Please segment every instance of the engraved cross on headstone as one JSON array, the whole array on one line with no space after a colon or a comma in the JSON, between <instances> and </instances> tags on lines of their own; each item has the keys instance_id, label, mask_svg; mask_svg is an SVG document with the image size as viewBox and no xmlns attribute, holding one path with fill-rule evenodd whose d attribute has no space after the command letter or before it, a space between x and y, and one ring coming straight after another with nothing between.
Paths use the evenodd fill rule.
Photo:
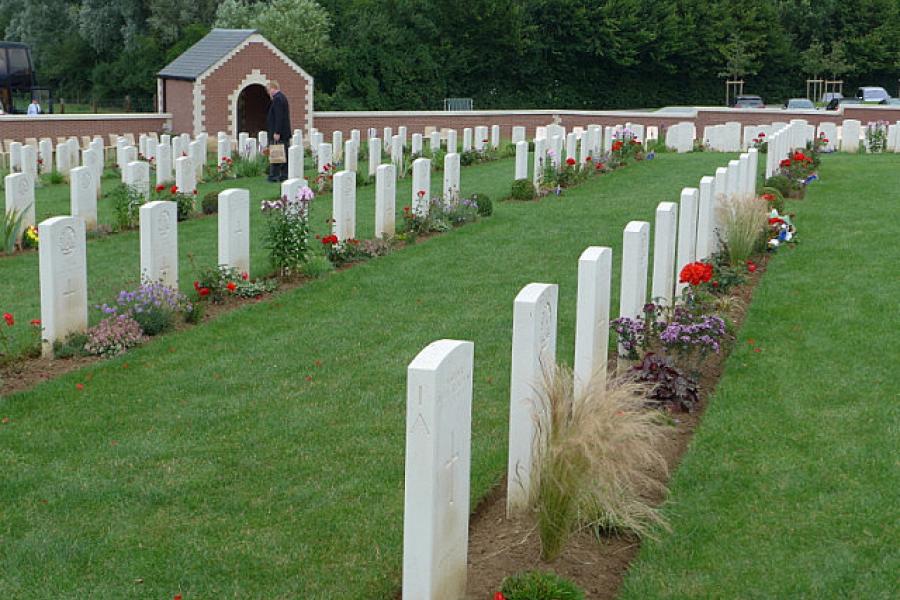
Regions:
<instances>
[{"instance_id":1,"label":"engraved cross on headstone","mask_svg":"<svg viewBox=\"0 0 900 600\"><path fill-rule=\"evenodd\" d=\"M455 445L455 436L453 430L450 433L450 457L445 465L449 472L449 504L454 505L454 482L455 466L459 459L459 453Z\"/></svg>"}]
</instances>

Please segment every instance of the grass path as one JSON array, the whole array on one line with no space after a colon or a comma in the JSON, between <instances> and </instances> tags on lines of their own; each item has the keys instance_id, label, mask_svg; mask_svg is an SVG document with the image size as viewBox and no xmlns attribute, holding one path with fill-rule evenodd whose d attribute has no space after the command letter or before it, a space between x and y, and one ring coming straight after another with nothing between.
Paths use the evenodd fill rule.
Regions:
<instances>
[{"instance_id":1,"label":"grass path","mask_svg":"<svg viewBox=\"0 0 900 600\"><path fill-rule=\"evenodd\" d=\"M670 513L675 531L657 543L647 543L626 580L621 599L688 598L896 598L900 569L900 375L900 316L897 299L900 295L897 203L900 186L900 156L826 156L819 181L811 187L805 201L789 204L798 213L801 244L778 254L758 288L735 350L688 453L672 481Z\"/></svg>"},{"instance_id":2,"label":"grass path","mask_svg":"<svg viewBox=\"0 0 900 600\"><path fill-rule=\"evenodd\" d=\"M559 344L561 358L570 363L573 348L577 258L587 245L612 245L618 268L623 227L631 219L652 219L657 202L677 199L681 189L728 162L728 155L702 153L663 156L593 180L564 196L526 204L502 203L493 217L225 315L211 323L160 338L122 357L70 374L0 402L0 461L0 595L19 598L169 598L181 591L186 599L237 597L324 599L393 597L400 583L403 493L405 366L426 344L443 337L475 340L472 495L477 500L499 479L505 469L512 303L518 290L531 281L560 283ZM484 166L484 186L508 187L510 164L500 172ZM108 242L124 244L125 235ZM463 178L473 182L478 170Z\"/></svg>"}]
</instances>

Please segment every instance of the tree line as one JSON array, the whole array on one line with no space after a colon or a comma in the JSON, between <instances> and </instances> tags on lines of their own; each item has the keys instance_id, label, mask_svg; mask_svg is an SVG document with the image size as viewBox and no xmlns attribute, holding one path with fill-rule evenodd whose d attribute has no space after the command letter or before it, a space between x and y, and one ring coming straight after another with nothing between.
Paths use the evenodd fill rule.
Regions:
<instances>
[{"instance_id":1,"label":"tree line","mask_svg":"<svg viewBox=\"0 0 900 600\"><path fill-rule=\"evenodd\" d=\"M845 95L852 94L857 85L881 85L897 96L900 74L900 1L891 0L468 0L235 0L0 0L0 28L6 41L26 41L32 48L40 84L50 88L56 98L150 98L156 90L155 73L216 26L256 28L316 78L316 109L327 110L441 109L445 97L471 97L476 108L635 108L682 104L722 104L725 77L736 76L746 80L745 93L760 94L767 103L804 95L807 77L834 77L845 81Z\"/></svg>"}]
</instances>

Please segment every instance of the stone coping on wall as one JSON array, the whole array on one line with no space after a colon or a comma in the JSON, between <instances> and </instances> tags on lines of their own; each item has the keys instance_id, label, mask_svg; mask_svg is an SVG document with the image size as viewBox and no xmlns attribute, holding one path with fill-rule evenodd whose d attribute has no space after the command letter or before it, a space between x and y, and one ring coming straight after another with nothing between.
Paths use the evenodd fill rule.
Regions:
<instances>
[{"instance_id":1,"label":"stone coping on wall","mask_svg":"<svg viewBox=\"0 0 900 600\"><path fill-rule=\"evenodd\" d=\"M36 115L8 114L0 115L0 122L41 121L94 121L117 120L139 120L143 119L152 120L170 120L172 117L171 113L76 113L74 114L46 114Z\"/></svg>"}]
</instances>

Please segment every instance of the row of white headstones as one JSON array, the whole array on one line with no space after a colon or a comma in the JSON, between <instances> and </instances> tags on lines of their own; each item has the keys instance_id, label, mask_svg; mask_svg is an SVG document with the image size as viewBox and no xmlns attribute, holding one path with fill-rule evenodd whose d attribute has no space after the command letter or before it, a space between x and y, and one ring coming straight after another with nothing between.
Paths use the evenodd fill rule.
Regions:
<instances>
[{"instance_id":1,"label":"row of white headstones","mask_svg":"<svg viewBox=\"0 0 900 600\"><path fill-rule=\"evenodd\" d=\"M466 588L471 447L471 422L474 345L471 341L439 340L424 348L408 366L403 554L403 597L432 600L464 598ZM556 362L558 286L554 284L530 283L515 298L513 312L507 487L507 514L524 509L531 494L533 455L540 422L546 428L546 410L535 396L547 368ZM755 196L759 166L757 149L751 149L710 176L701 177L698 188L683 188L679 203L663 202L656 208L651 299L670 305L684 286L675 279L685 264L709 257L717 248L717 214L738 198ZM589 382L603 386L607 370L613 254L611 247L590 246L579 257L578 272L574 372L576 391ZM623 231L619 316L638 318L647 299L650 222L632 220ZM790 140L799 144L785 147L785 155L803 141L805 129L798 123L787 124L772 133L778 147Z\"/></svg>"}]
</instances>

